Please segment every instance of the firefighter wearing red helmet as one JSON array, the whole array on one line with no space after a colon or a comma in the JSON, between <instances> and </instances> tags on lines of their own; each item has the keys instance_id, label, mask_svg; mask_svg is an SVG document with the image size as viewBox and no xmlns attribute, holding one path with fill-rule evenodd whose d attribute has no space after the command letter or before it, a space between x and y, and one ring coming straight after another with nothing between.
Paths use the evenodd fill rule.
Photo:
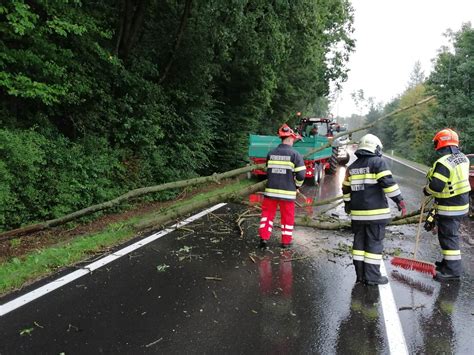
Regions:
<instances>
[{"instance_id":1,"label":"firefighter wearing red helmet","mask_svg":"<svg viewBox=\"0 0 474 355\"><path fill-rule=\"evenodd\" d=\"M293 131L287 124L283 124L278 131L278 136L281 138L282 142L279 146L268 153L266 161L268 181L265 190L259 229L260 243L259 247L266 250L273 228L273 221L275 217L278 206L280 207L281 221L281 248L287 248L291 246L294 223L294 202L296 198L297 189L303 184L306 172L306 169L303 158L297 151L292 148L295 141L302 137Z\"/></svg>"},{"instance_id":2,"label":"firefighter wearing red helmet","mask_svg":"<svg viewBox=\"0 0 474 355\"><path fill-rule=\"evenodd\" d=\"M438 229L438 238L442 252L442 260L435 263L437 272L435 279L439 281L450 280L459 280L462 271L459 232L461 219L469 213L469 193L470 189L469 178L469 160L459 149L459 138L457 133L451 129L443 129L434 136L433 141L435 150L442 156L433 164L427 175L428 183L423 190L424 194L433 196L435 200L435 210Z\"/></svg>"},{"instance_id":3,"label":"firefighter wearing red helmet","mask_svg":"<svg viewBox=\"0 0 474 355\"><path fill-rule=\"evenodd\" d=\"M301 139L301 136L297 133L294 132L287 124L283 124L279 129L278 132L278 136L283 139L284 138L291 137L295 140L294 141Z\"/></svg>"}]
</instances>

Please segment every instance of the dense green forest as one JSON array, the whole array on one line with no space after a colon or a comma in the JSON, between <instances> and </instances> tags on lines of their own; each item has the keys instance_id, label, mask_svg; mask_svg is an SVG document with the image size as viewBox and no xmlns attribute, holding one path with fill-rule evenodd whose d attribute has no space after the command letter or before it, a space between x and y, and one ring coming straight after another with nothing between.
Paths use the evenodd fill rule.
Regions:
<instances>
[{"instance_id":1,"label":"dense green forest","mask_svg":"<svg viewBox=\"0 0 474 355\"><path fill-rule=\"evenodd\" d=\"M442 47L434 61L434 69L426 79L420 68L419 63L415 65L406 90L396 99L382 107L372 104L366 118L368 123L381 116L398 108L415 103L431 95L436 95L435 101L397 115L384 121L370 131L379 136L384 143L385 150L392 150L404 157L430 166L437 158L432 143L432 139L438 130L448 127L455 129L460 134L461 148L464 153L474 153L474 30L470 24L465 24L457 33L450 30L446 33L451 46Z\"/></svg>"},{"instance_id":2,"label":"dense green forest","mask_svg":"<svg viewBox=\"0 0 474 355\"><path fill-rule=\"evenodd\" d=\"M248 132L274 132L278 124L293 119L297 110L308 114L326 109L330 83L338 85L346 78L346 63L354 45L352 34L352 10L348 0L207 0L90 0L11 0L0 3L0 230L60 216L89 205L107 200L133 188L231 169L245 164Z\"/></svg>"}]
</instances>

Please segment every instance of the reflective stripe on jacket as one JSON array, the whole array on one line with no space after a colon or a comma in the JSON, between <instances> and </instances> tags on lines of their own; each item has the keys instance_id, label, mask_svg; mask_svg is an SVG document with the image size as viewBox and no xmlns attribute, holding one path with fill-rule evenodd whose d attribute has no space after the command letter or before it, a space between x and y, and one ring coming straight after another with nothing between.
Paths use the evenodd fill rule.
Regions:
<instances>
[{"instance_id":1,"label":"reflective stripe on jacket","mask_svg":"<svg viewBox=\"0 0 474 355\"><path fill-rule=\"evenodd\" d=\"M267 156L267 171L268 181L265 191L265 195L268 197L278 199L292 200L296 199L296 189L303 184L306 173L306 168L302 156L290 146L286 144L280 144L279 146L270 152Z\"/></svg>"},{"instance_id":2,"label":"reflective stripe on jacket","mask_svg":"<svg viewBox=\"0 0 474 355\"><path fill-rule=\"evenodd\" d=\"M383 158L373 153L363 150L358 150L356 153L358 159L347 168L346 175L342 186L344 202L349 209L353 223L387 223L391 217L387 199L387 196L397 203L403 199L399 187L393 179L392 174Z\"/></svg>"},{"instance_id":3,"label":"reflective stripe on jacket","mask_svg":"<svg viewBox=\"0 0 474 355\"><path fill-rule=\"evenodd\" d=\"M435 207L439 215L450 216L461 216L466 215L469 211L469 191L471 190L469 182L469 161L465 155L456 148L444 149L447 154L438 159L428 173L427 176L430 185L426 186L425 192L435 197Z\"/></svg>"}]
</instances>

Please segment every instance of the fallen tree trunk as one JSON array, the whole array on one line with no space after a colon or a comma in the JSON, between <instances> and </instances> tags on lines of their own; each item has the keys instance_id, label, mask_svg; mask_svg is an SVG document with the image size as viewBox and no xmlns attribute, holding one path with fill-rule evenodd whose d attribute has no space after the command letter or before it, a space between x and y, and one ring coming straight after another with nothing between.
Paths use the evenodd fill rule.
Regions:
<instances>
[{"instance_id":1,"label":"fallen tree trunk","mask_svg":"<svg viewBox=\"0 0 474 355\"><path fill-rule=\"evenodd\" d=\"M328 204L342 199L344 197L341 195L336 196L336 197L324 200L317 201L312 203L311 206L320 206Z\"/></svg>"},{"instance_id":2,"label":"fallen tree trunk","mask_svg":"<svg viewBox=\"0 0 474 355\"><path fill-rule=\"evenodd\" d=\"M296 218L295 223L295 225L309 227L326 230L333 230L350 229L351 225L350 221L344 222L320 222L313 220L305 218Z\"/></svg>"},{"instance_id":3,"label":"fallen tree trunk","mask_svg":"<svg viewBox=\"0 0 474 355\"><path fill-rule=\"evenodd\" d=\"M266 180L250 186L237 192L218 193L218 194L201 201L199 201L176 208L172 208L163 213L158 213L148 219L139 222L134 225L135 230L140 231L160 228L166 223L184 216L196 210L204 208L210 205L219 203L230 199L234 199L253 193L262 189L266 185Z\"/></svg>"},{"instance_id":4,"label":"fallen tree trunk","mask_svg":"<svg viewBox=\"0 0 474 355\"><path fill-rule=\"evenodd\" d=\"M389 225L397 225L414 224L418 224L420 216L418 211L418 214L410 216L406 216L403 218L396 219L394 218Z\"/></svg>"},{"instance_id":5,"label":"fallen tree trunk","mask_svg":"<svg viewBox=\"0 0 474 355\"><path fill-rule=\"evenodd\" d=\"M28 234L48 229L66 223L84 216L110 208L118 205L127 200L149 194L171 189L179 188L211 182L218 182L221 180L248 172L254 169L264 167L264 164L258 165L251 165L219 174L214 174L210 176L196 178L167 183L159 185L135 189L128 192L112 200L88 207L59 218L31 225L0 233L0 241L4 241Z\"/></svg>"},{"instance_id":6,"label":"fallen tree trunk","mask_svg":"<svg viewBox=\"0 0 474 355\"><path fill-rule=\"evenodd\" d=\"M343 201L338 201L338 202L320 211L318 211L318 213L314 215L314 217L318 217L322 216L327 212L337 207L343 203Z\"/></svg>"},{"instance_id":7,"label":"fallen tree trunk","mask_svg":"<svg viewBox=\"0 0 474 355\"><path fill-rule=\"evenodd\" d=\"M351 221L335 222L321 222L313 220L306 218L297 218L295 221L295 225L316 228L326 230L332 230L351 229ZM419 220L419 210L416 215L406 216L402 218L395 218L387 225L398 225L413 224L417 224Z\"/></svg>"}]
</instances>

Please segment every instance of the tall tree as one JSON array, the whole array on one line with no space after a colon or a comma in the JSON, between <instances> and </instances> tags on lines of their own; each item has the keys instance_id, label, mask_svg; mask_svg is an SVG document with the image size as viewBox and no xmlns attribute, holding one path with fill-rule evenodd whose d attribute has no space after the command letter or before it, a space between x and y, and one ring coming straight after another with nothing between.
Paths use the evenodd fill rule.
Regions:
<instances>
[{"instance_id":1,"label":"tall tree","mask_svg":"<svg viewBox=\"0 0 474 355\"><path fill-rule=\"evenodd\" d=\"M425 75L423 69L422 71L421 63L420 61L416 61L413 68L409 78L408 87L409 89L423 83L425 79Z\"/></svg>"},{"instance_id":2,"label":"tall tree","mask_svg":"<svg viewBox=\"0 0 474 355\"><path fill-rule=\"evenodd\" d=\"M443 48L436 59L434 70L430 75L428 80L429 90L436 95L438 104L436 114L429 123L427 130L433 134L437 130L447 127L455 128L459 134L464 151L469 152L474 152L474 30L471 24L467 22L458 32L448 31L447 35L452 44L452 49L447 48Z\"/></svg>"}]
</instances>

